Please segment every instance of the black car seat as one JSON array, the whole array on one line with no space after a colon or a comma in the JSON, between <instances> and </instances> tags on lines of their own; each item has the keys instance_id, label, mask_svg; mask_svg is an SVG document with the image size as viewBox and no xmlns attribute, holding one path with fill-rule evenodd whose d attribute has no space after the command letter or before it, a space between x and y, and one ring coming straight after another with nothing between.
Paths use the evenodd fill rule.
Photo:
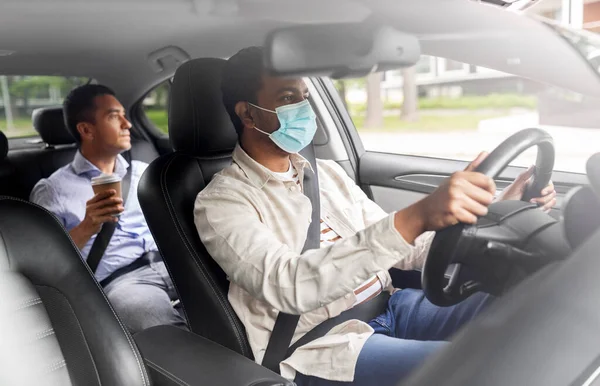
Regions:
<instances>
[{"instance_id":1,"label":"black car seat","mask_svg":"<svg viewBox=\"0 0 600 386\"><path fill-rule=\"evenodd\" d=\"M150 385L150 381L142 358L131 336L120 321L62 226L50 213L35 205L16 199L0 197L0 328L2 332L0 340L0 385L80 385L91 386L96 385L125 386Z\"/></svg>"},{"instance_id":2,"label":"black car seat","mask_svg":"<svg viewBox=\"0 0 600 386\"><path fill-rule=\"evenodd\" d=\"M175 152L161 157L152 162L142 177L138 189L138 197L149 227L174 280L190 327L192 331L248 357L252 357L245 330L230 304L227 297L229 285L225 274L207 252L200 240L194 222L193 214L194 202L198 193L206 186L214 174L230 164L232 151L237 141L237 136L229 117L222 104L220 86L221 72L225 61L221 59L204 58L189 61L178 68L172 84L169 111L169 133Z\"/></svg>"},{"instance_id":3,"label":"black car seat","mask_svg":"<svg viewBox=\"0 0 600 386\"><path fill-rule=\"evenodd\" d=\"M237 135L222 102L220 83L225 60L206 58L188 61L177 70L172 84L169 112L169 132L175 152L158 158L147 168L138 186L138 197L149 227L174 280L192 331L246 356L253 358L244 328L228 301L229 283L225 274L203 246L194 223L193 210L197 194L207 185L214 174L230 164L232 152L237 142ZM277 372L279 362L296 347L324 335L334 326L351 319L369 320L381 313L387 303L387 297L383 295L350 310L317 326L294 344L286 354L289 343L288 338L283 336L295 330L297 319L289 318L278 326L285 326L280 329L278 349L267 350L265 366ZM312 143L300 153L316 167L314 148ZM318 181L314 181L314 187L318 193Z\"/></svg>"},{"instance_id":4,"label":"black car seat","mask_svg":"<svg viewBox=\"0 0 600 386\"><path fill-rule=\"evenodd\" d=\"M47 178L59 168L71 162L77 150L75 140L68 130L64 122L62 106L35 109L32 115L33 126L40 136L43 142L42 146L31 149L25 149L12 152L8 155L8 162L14 167L14 172L10 181L10 191L0 191L0 193L26 199L37 182L43 178ZM132 138L132 158L149 163L159 156L153 144L145 140Z\"/></svg>"},{"instance_id":5,"label":"black car seat","mask_svg":"<svg viewBox=\"0 0 600 386\"><path fill-rule=\"evenodd\" d=\"M0 195L6 194L7 196L11 190L9 185L11 178L14 174L14 169L12 165L5 159L8 153L9 147L8 139L4 133L0 131Z\"/></svg>"}]
</instances>

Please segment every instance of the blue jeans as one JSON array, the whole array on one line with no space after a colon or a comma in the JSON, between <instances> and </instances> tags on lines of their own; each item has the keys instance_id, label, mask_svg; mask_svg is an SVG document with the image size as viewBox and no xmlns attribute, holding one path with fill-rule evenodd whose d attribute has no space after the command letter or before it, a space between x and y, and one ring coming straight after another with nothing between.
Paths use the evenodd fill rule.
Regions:
<instances>
[{"instance_id":1,"label":"blue jeans","mask_svg":"<svg viewBox=\"0 0 600 386\"><path fill-rule=\"evenodd\" d=\"M137 269L122 275L110 282L104 289L109 300L119 317L132 334L156 325L172 325L187 329L186 321L170 301L177 299L177 294L164 262L153 262Z\"/></svg>"},{"instance_id":2,"label":"blue jeans","mask_svg":"<svg viewBox=\"0 0 600 386\"><path fill-rule=\"evenodd\" d=\"M354 382L339 382L308 376L298 373L295 380L297 386L327 386L360 385L395 386L398 382L421 364L427 357L447 344L447 340L465 323L474 318L494 297L480 293L474 295L457 305L450 307L438 307L428 301L421 290L405 289L392 294L385 313L372 320L369 324L376 332L366 342L360 353L355 370Z\"/></svg>"}]
</instances>

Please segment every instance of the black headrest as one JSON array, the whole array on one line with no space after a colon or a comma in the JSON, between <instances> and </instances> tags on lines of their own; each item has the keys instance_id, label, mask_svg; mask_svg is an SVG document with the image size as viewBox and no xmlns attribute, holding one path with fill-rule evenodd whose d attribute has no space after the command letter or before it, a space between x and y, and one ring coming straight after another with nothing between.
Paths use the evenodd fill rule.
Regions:
<instances>
[{"instance_id":1,"label":"black headrest","mask_svg":"<svg viewBox=\"0 0 600 386\"><path fill-rule=\"evenodd\" d=\"M0 160L2 160L7 156L9 148L7 136L4 133L0 131Z\"/></svg>"},{"instance_id":2,"label":"black headrest","mask_svg":"<svg viewBox=\"0 0 600 386\"><path fill-rule=\"evenodd\" d=\"M74 138L66 127L62 107L48 107L46 108L40 108L33 111L32 116L33 125L35 129L39 134L44 142L50 145L57 145L72 144L76 142Z\"/></svg>"},{"instance_id":3,"label":"black headrest","mask_svg":"<svg viewBox=\"0 0 600 386\"><path fill-rule=\"evenodd\" d=\"M198 156L217 155L221 153L231 152L237 141L237 134L222 102L221 85L221 74L226 61L222 59L210 58L199 58L187 62L180 66L176 71L171 89L169 109L169 135L175 150Z\"/></svg>"}]
</instances>

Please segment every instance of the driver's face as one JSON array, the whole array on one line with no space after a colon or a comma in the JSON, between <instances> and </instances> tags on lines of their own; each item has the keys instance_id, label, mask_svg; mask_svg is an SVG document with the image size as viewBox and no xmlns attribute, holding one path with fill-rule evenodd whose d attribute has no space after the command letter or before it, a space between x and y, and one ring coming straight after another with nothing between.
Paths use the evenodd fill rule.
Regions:
<instances>
[{"instance_id":1,"label":"driver's face","mask_svg":"<svg viewBox=\"0 0 600 386\"><path fill-rule=\"evenodd\" d=\"M301 102L309 97L309 93L306 83L301 79L274 77L263 74L262 83L262 87L257 94L257 105L263 108L274 111L278 107ZM261 110L253 107L249 105L249 112L253 119L256 126L262 130L269 133L276 131L280 125L276 114Z\"/></svg>"}]
</instances>

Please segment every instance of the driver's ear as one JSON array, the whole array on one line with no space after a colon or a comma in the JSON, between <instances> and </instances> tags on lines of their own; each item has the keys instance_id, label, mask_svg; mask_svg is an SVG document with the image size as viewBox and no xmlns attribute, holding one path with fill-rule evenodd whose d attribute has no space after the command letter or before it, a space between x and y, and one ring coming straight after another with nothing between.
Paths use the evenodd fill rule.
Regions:
<instances>
[{"instance_id":1,"label":"driver's ear","mask_svg":"<svg viewBox=\"0 0 600 386\"><path fill-rule=\"evenodd\" d=\"M246 102L238 102L235 106L235 110L236 114L242 122L245 128L254 128L255 125L254 120L250 113L249 106L250 105Z\"/></svg>"}]
</instances>

